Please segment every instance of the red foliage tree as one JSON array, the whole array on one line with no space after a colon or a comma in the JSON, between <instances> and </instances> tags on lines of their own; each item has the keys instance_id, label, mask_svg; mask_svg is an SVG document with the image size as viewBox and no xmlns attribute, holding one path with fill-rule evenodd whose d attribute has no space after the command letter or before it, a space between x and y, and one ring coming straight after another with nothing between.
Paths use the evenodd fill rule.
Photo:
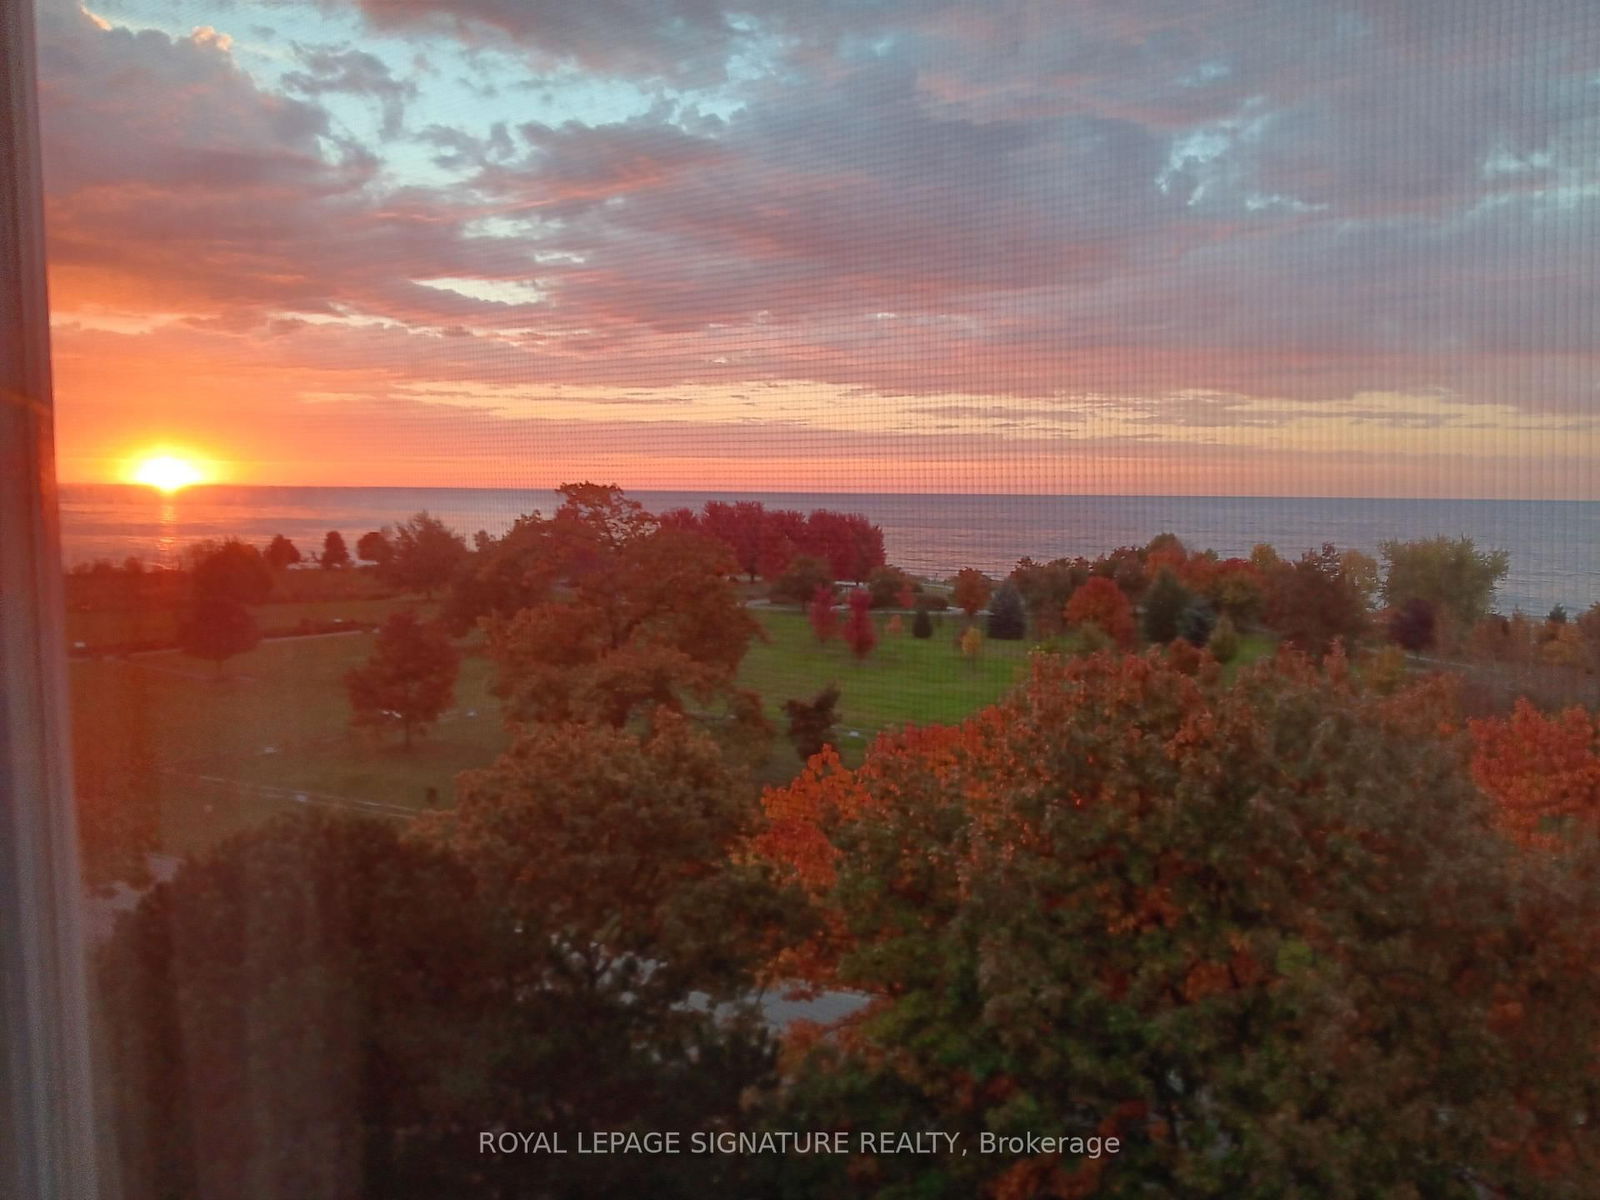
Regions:
<instances>
[{"instance_id":1,"label":"red foliage tree","mask_svg":"<svg viewBox=\"0 0 1600 1200\"><path fill-rule=\"evenodd\" d=\"M1065 618L1069 625L1075 626L1085 623L1093 623L1123 648L1131 647L1134 641L1135 629L1131 604L1127 596L1112 579L1102 576L1094 576L1075 591L1065 610Z\"/></svg>"},{"instance_id":2,"label":"red foliage tree","mask_svg":"<svg viewBox=\"0 0 1600 1200\"><path fill-rule=\"evenodd\" d=\"M807 517L803 551L825 559L829 564L835 578L856 581L865 580L874 568L885 564L886 560L881 529L871 523L862 514L850 514L818 509Z\"/></svg>"},{"instance_id":3,"label":"red foliage tree","mask_svg":"<svg viewBox=\"0 0 1600 1200\"><path fill-rule=\"evenodd\" d=\"M877 631L870 612L871 597L864 589L856 589L849 597L850 614L845 627L844 637L857 659L863 659L869 655L877 642Z\"/></svg>"},{"instance_id":4,"label":"red foliage tree","mask_svg":"<svg viewBox=\"0 0 1600 1200\"><path fill-rule=\"evenodd\" d=\"M835 636L838 631L838 620L834 593L831 586L817 587L808 609L808 618L818 641L825 644Z\"/></svg>"}]
</instances>

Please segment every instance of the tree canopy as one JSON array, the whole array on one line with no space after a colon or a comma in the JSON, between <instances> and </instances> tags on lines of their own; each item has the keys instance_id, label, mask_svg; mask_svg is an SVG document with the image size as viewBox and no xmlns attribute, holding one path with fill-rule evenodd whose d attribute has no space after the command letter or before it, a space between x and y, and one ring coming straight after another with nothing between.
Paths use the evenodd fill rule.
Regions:
<instances>
[{"instance_id":1,"label":"tree canopy","mask_svg":"<svg viewBox=\"0 0 1600 1200\"><path fill-rule=\"evenodd\" d=\"M1436 614L1447 616L1461 632L1467 630L1488 613L1495 588L1509 570L1509 555L1505 550L1479 551L1470 537L1452 539L1443 536L1408 543L1396 540L1382 542L1381 551L1385 570L1381 593L1385 604L1397 608L1416 598L1428 602Z\"/></svg>"},{"instance_id":2,"label":"tree canopy","mask_svg":"<svg viewBox=\"0 0 1600 1200\"><path fill-rule=\"evenodd\" d=\"M706 705L718 702L755 720L750 700L735 685L736 671L752 638L763 635L730 579L736 569L724 545L695 532L662 526L618 490L577 485L552 520L528 519L519 535L529 555L524 560L508 553L504 563L524 562L521 584L527 601L507 615L494 608L488 620L490 654L498 668L495 689L505 702L508 716L515 721L595 721L618 727L657 709L683 710L690 700ZM552 589L559 580L564 594L556 599Z\"/></svg>"},{"instance_id":3,"label":"tree canopy","mask_svg":"<svg viewBox=\"0 0 1600 1200\"><path fill-rule=\"evenodd\" d=\"M346 674L345 683L353 711L352 722L358 726L401 728L404 746L410 748L414 734L435 723L452 702L461 656L444 629L435 623L424 623L412 611L404 610L393 613L379 630L370 659Z\"/></svg>"},{"instance_id":4,"label":"tree canopy","mask_svg":"<svg viewBox=\"0 0 1600 1200\"><path fill-rule=\"evenodd\" d=\"M1596 1167L1594 1082L1600 1041L1593 872L1524 855L1505 837L1422 698L1363 694L1339 659L1323 674L1294 654L1246 669L1229 685L1213 665L1191 676L1163 655L1040 656L1025 687L957 727L910 730L879 740L856 771L825 755L765 802L772 825L756 844L812 894L823 932L789 964L814 979L875 997L867 1015L795 1048L802 1058L783 1119L871 1128L933 1128L964 1134L1050 1132L1120 1138L1121 1152L898 1158L858 1155L826 1182L831 1194L1184 1196L1582 1194Z\"/></svg>"}]
</instances>

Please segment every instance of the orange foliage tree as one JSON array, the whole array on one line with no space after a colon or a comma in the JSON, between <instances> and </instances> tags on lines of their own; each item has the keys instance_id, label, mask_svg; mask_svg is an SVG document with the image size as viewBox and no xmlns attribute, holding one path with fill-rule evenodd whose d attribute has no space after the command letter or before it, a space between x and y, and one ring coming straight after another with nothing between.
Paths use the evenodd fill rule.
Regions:
<instances>
[{"instance_id":1,"label":"orange foliage tree","mask_svg":"<svg viewBox=\"0 0 1600 1200\"><path fill-rule=\"evenodd\" d=\"M992 588L992 583L984 574L972 568L964 568L957 575L952 592L954 602L970 619L988 603Z\"/></svg>"},{"instance_id":2,"label":"orange foliage tree","mask_svg":"<svg viewBox=\"0 0 1600 1200\"><path fill-rule=\"evenodd\" d=\"M1473 742L1472 773L1479 785L1496 801L1503 825L1520 842L1543 846L1555 845L1562 831L1578 824L1592 834L1600 824L1600 719L1578 706L1553 716L1544 715L1525 699L1518 700L1510 717L1480 719L1469 722Z\"/></svg>"},{"instance_id":3,"label":"orange foliage tree","mask_svg":"<svg viewBox=\"0 0 1600 1200\"><path fill-rule=\"evenodd\" d=\"M1109 578L1098 576L1090 579L1074 592L1065 609L1065 619L1071 627L1091 622L1124 648L1132 646L1135 632L1131 602L1125 593Z\"/></svg>"}]
</instances>

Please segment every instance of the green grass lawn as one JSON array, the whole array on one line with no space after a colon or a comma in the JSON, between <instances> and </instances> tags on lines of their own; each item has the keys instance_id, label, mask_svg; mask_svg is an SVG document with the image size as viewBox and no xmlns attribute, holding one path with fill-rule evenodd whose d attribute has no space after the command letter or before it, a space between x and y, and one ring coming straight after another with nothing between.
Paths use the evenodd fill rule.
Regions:
<instances>
[{"instance_id":1,"label":"green grass lawn","mask_svg":"<svg viewBox=\"0 0 1600 1200\"><path fill-rule=\"evenodd\" d=\"M1020 675L1027 658L1029 643L986 640L976 660L965 660L952 645L961 623L958 616L945 615L930 639L882 633L886 622L879 621L880 640L868 659L857 661L839 638L821 646L801 613L778 610L759 613L771 641L752 645L741 670L739 683L763 696L769 717L781 724L784 700L810 698L831 682L840 687L841 751L847 762L858 762L866 745L881 730L899 725L948 723L998 699ZM788 747L779 746L774 757L784 757Z\"/></svg>"},{"instance_id":2,"label":"green grass lawn","mask_svg":"<svg viewBox=\"0 0 1600 1200\"><path fill-rule=\"evenodd\" d=\"M498 702L489 692L490 664L476 651L464 657L453 710L407 752L393 733L381 737L351 728L343 675L370 655L374 635L358 633L271 641L229 661L220 680L210 664L173 652L71 662L74 732L82 778L133 775L162 812L164 848L184 853L283 810L324 797L403 809L426 808L431 790L442 805L453 802L455 777L464 770L489 764L506 744ZM1030 643L986 640L976 660L964 659L954 647L960 616L944 615L930 640L883 633L872 655L858 662L839 639L820 646L800 612L764 609L758 614L770 640L753 645L741 669L739 684L762 695L769 716L781 731L784 700L811 697L831 682L840 687L840 749L846 763L857 764L878 732L901 725L953 722L998 699L1025 672ZM395 601L330 601L316 604L270 606L273 621L302 616L374 619L393 609ZM789 779L801 764L780 735L759 778L771 784ZM1271 652L1269 638L1242 638L1238 664Z\"/></svg>"},{"instance_id":3,"label":"green grass lawn","mask_svg":"<svg viewBox=\"0 0 1600 1200\"><path fill-rule=\"evenodd\" d=\"M141 611L104 611L68 612L65 617L68 646L82 643L89 648L153 642L175 642L183 613L176 609L152 609ZM379 623L398 608L410 607L430 616L439 606L408 597L358 597L354 598L272 603L252 607L251 611L259 627L265 631L294 628L301 620L324 621L339 619L354 623Z\"/></svg>"},{"instance_id":4,"label":"green grass lawn","mask_svg":"<svg viewBox=\"0 0 1600 1200\"><path fill-rule=\"evenodd\" d=\"M489 664L477 653L464 658L453 712L408 752L400 747L397 733L380 738L351 728L342 675L370 655L374 635L362 633L268 642L228 662L222 680L215 679L212 666L176 653L142 655L124 660L84 660L71 663L74 733L82 772L131 768L141 762L162 812L165 848L181 853L294 803L296 792L412 808L425 806L429 787L448 804L458 771L489 763L505 745L497 703L488 692ZM264 795L262 789L280 789L279 796Z\"/></svg>"}]
</instances>

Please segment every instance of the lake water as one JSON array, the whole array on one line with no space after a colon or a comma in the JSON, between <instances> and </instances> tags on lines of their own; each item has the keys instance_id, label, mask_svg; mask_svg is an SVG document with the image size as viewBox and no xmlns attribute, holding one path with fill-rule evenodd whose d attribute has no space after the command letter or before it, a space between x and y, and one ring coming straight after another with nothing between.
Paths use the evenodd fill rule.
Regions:
<instances>
[{"instance_id":1,"label":"lake water","mask_svg":"<svg viewBox=\"0 0 1600 1200\"><path fill-rule=\"evenodd\" d=\"M1002 575L1022 557L1092 556L1120 545L1142 545L1159 532L1174 531L1192 548L1213 548L1224 556L1243 555L1263 541L1290 557L1326 542L1375 554L1381 540L1466 535L1481 548L1504 548L1511 554L1511 572L1496 595L1497 608L1542 615L1559 602L1575 613L1600 600L1600 502L1552 501L854 494L630 492L651 510L700 505L707 499L754 499L773 507L807 510L818 507L863 513L883 529L889 561L921 575L948 576L965 565ZM425 509L468 536L479 529L498 534L523 512L552 512L558 500L554 492L520 490L199 486L166 498L147 488L123 485L68 485L61 488L64 553L67 563L137 555L152 563L174 564L187 544L232 536L261 545L280 532L306 553L318 551L327 530L340 529L353 552L358 535Z\"/></svg>"}]
</instances>

